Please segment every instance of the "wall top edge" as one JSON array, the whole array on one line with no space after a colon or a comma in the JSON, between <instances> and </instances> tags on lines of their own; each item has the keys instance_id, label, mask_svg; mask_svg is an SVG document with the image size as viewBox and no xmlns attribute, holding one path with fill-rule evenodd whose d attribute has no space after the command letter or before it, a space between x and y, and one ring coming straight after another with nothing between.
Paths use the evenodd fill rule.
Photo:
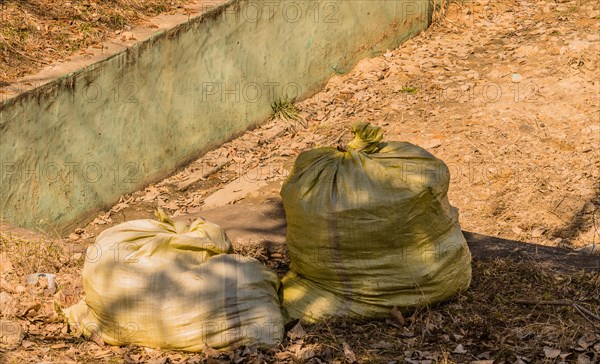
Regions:
<instances>
[{"instance_id":1,"label":"wall top edge","mask_svg":"<svg viewBox=\"0 0 600 364\"><path fill-rule=\"evenodd\" d=\"M198 11L192 16L181 14L161 14L150 19L152 28L148 25L135 27L126 33L131 39L122 40L120 34L100 44L102 49L89 47L81 51L79 55L74 55L67 61L62 61L43 68L37 73L25 76L0 88L0 115L3 108L32 96L42 96L46 93L63 86L73 84L75 79L102 66L102 64L123 53L147 46L179 32L189 26L216 19L227 9L242 0L201 0L196 3L186 6L187 11ZM208 9L207 5L216 5Z\"/></svg>"}]
</instances>

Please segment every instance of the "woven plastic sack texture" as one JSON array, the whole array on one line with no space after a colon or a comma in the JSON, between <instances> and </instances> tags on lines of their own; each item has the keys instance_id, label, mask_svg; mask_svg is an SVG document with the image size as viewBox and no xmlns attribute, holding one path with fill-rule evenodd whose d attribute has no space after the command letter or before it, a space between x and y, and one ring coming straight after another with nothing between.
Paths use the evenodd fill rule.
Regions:
<instances>
[{"instance_id":1,"label":"woven plastic sack texture","mask_svg":"<svg viewBox=\"0 0 600 364\"><path fill-rule=\"evenodd\" d=\"M206 344L213 348L231 348L241 344L263 346L276 345L283 337L284 326L278 294L280 283L276 274L254 259L232 254L230 241L219 226L200 219L192 222L172 221L163 213L159 213L160 220L137 220L124 223L106 230L99 235L95 244L88 248L83 274L85 298L65 311L70 324L87 336L100 338L108 344L117 345L135 344L144 346L191 351L202 351Z\"/></svg>"},{"instance_id":2,"label":"woven plastic sack texture","mask_svg":"<svg viewBox=\"0 0 600 364\"><path fill-rule=\"evenodd\" d=\"M467 288L471 280L471 256L458 221L458 211L448 203L449 170L445 164L420 147L404 142L382 142L383 130L365 123L353 125L354 139L346 148L323 147L301 153L281 191L287 222L287 241L291 262L290 271L283 279L283 306L289 319L300 318L304 321L313 322L335 317L356 318L378 318L389 317L391 307L410 308L439 302Z\"/></svg>"}]
</instances>

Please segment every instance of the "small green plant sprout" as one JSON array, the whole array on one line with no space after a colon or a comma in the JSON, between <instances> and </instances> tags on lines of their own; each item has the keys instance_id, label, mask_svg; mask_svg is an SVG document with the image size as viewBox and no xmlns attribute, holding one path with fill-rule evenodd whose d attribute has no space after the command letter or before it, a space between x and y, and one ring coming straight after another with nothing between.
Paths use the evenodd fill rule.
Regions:
<instances>
[{"instance_id":1,"label":"small green plant sprout","mask_svg":"<svg viewBox=\"0 0 600 364\"><path fill-rule=\"evenodd\" d=\"M303 117L299 114L299 110L294 105L296 98L286 98L281 98L275 101L271 104L272 112L271 116L271 120L279 119L284 121L288 123L289 125L288 129L293 132L297 130L297 126L299 123L302 127L307 128L307 124Z\"/></svg>"},{"instance_id":2,"label":"small green plant sprout","mask_svg":"<svg viewBox=\"0 0 600 364\"><path fill-rule=\"evenodd\" d=\"M418 92L418 88L411 86L405 86L400 89L400 92L410 94L415 94Z\"/></svg>"}]
</instances>

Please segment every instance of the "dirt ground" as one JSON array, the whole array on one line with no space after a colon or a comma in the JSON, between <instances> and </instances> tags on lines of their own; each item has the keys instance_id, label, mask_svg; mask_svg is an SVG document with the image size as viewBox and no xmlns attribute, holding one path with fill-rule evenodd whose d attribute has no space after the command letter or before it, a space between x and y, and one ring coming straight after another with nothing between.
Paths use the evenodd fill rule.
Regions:
<instances>
[{"instance_id":1,"label":"dirt ground","mask_svg":"<svg viewBox=\"0 0 600 364\"><path fill-rule=\"evenodd\" d=\"M406 141L422 146L447 163L452 177L449 195L451 203L460 210L462 228L483 234L545 245L579 248L599 243L600 169L600 111L598 75L600 64L599 5L593 2L527 2L484 5L477 3L451 4L443 26L438 25L380 57L364 60L348 75L334 77L322 92L296 105L308 121L308 128L282 134L283 122L270 122L211 152L173 176L146 189L123 197L120 204L97 220L104 229L103 222L116 223L132 217L151 217L157 205L176 215L194 212L207 207L204 199L227 183L237 179L251 183L257 180L277 181L284 177L299 152L316 146L344 144L352 138L348 127L356 121L368 121L384 127L385 139ZM215 173L198 181L198 175L211 171L215 166L222 167Z\"/></svg>"},{"instance_id":2,"label":"dirt ground","mask_svg":"<svg viewBox=\"0 0 600 364\"><path fill-rule=\"evenodd\" d=\"M280 120L271 121L223 145L165 180L121 198L119 203L64 239L2 234L3 267L0 305L5 334L18 327L19 335L5 335L0 351L4 362L192 363L197 362L315 362L438 363L591 363L600 361L600 318L600 272L565 269L534 261L474 261L473 287L446 304L417 311L402 324L392 320L365 322L333 322L304 328L305 335L288 337L277 349L244 348L213 358L205 354L190 354L135 347L106 347L69 334L56 308L67 307L82 298L81 273L85 250L101 230L126 220L152 217L157 206L176 216L196 213L220 204L276 197L282 180L299 152L318 146L344 144L350 140L349 126L356 121L369 121L384 128L384 139L407 141L424 147L449 165L451 173L450 202L460 210L462 229L485 235L543 245L592 250L600 243L600 82L600 3L593 1L523 1L451 3L447 9L436 13L436 24L419 36L381 56L361 61L349 74L334 76L322 92L296 105L307 122L307 128ZM236 250L255 257L283 273L289 264L285 252L275 255L261 247L236 244ZM25 275L37 272L56 273L59 290L54 293L45 286L24 284Z\"/></svg>"}]
</instances>

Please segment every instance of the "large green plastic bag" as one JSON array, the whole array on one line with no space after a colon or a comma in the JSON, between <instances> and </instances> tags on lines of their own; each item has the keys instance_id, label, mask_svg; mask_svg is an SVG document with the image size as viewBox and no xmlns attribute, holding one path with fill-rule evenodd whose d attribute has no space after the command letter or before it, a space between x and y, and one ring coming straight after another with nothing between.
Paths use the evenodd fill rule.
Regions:
<instances>
[{"instance_id":1,"label":"large green plastic bag","mask_svg":"<svg viewBox=\"0 0 600 364\"><path fill-rule=\"evenodd\" d=\"M240 344L266 346L276 345L283 337L284 324L278 296L279 280L276 274L254 259L227 253L231 252L231 243L221 227L200 219L192 222L178 221L174 223L160 211L161 221L149 220L137 220L124 223L106 230L99 235L95 244L88 249L83 271L85 298L65 312L70 325L92 338L98 337L108 344L117 345L134 344L153 347L191 351L202 351L206 344L213 348L232 348Z\"/></svg>"},{"instance_id":2,"label":"large green plastic bag","mask_svg":"<svg viewBox=\"0 0 600 364\"><path fill-rule=\"evenodd\" d=\"M383 130L365 123L359 123L351 127L356 136L346 149L323 147L301 153L281 191L287 222L287 243L291 260L290 271L283 279L283 305L289 319L300 318L304 321L313 322L331 318L380 318L389 317L392 306L408 309L441 301L469 287L471 279L471 256L459 225L457 210L450 206L447 197L449 174L447 166L420 147L404 142L381 143Z\"/></svg>"}]
</instances>

